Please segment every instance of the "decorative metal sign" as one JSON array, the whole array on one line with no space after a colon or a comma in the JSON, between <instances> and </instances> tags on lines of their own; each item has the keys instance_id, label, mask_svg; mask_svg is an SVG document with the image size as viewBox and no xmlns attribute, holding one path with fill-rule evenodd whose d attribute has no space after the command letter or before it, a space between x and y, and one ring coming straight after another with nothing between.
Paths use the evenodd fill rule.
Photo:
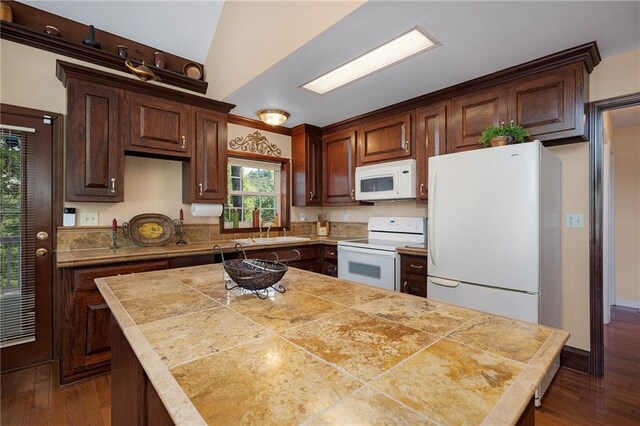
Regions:
<instances>
[{"instance_id":1,"label":"decorative metal sign","mask_svg":"<svg viewBox=\"0 0 640 426\"><path fill-rule=\"evenodd\" d=\"M276 144L270 143L266 137L262 135L258 130L249 134L245 137L238 137L229 141L229 147L232 149L280 157L282 153L281 149Z\"/></svg>"}]
</instances>

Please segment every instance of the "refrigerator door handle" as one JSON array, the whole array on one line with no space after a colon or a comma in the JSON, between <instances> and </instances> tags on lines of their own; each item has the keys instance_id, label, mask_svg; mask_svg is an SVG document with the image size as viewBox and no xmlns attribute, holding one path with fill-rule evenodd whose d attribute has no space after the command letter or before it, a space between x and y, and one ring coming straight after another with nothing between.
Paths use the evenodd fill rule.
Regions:
<instances>
[{"instance_id":1,"label":"refrigerator door handle","mask_svg":"<svg viewBox=\"0 0 640 426\"><path fill-rule=\"evenodd\" d=\"M435 217L434 213L435 211L436 185L437 175L438 169L436 168L433 173L432 179L430 179L429 184L429 197L428 208L429 210L428 214L429 218L428 223L429 226L427 240L428 238L428 255L431 259L431 263L435 266L437 266L436 261L435 242L432 245L432 241L435 241L434 226L435 222Z\"/></svg>"},{"instance_id":2,"label":"refrigerator door handle","mask_svg":"<svg viewBox=\"0 0 640 426\"><path fill-rule=\"evenodd\" d=\"M440 278L430 277L430 281L434 284L442 286L454 288L458 286L461 282L447 279Z\"/></svg>"}]
</instances>

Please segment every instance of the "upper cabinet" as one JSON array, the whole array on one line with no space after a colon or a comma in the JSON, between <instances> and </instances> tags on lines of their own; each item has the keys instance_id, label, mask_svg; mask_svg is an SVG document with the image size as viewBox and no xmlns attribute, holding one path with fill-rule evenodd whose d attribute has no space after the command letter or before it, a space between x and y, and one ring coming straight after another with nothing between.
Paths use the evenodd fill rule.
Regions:
<instances>
[{"instance_id":1,"label":"upper cabinet","mask_svg":"<svg viewBox=\"0 0 640 426\"><path fill-rule=\"evenodd\" d=\"M123 198L123 189L124 163L120 121L119 120L121 90L106 86L69 78L67 85L67 105L68 103L66 138L66 201L122 202Z\"/></svg>"},{"instance_id":2,"label":"upper cabinet","mask_svg":"<svg viewBox=\"0 0 640 426\"><path fill-rule=\"evenodd\" d=\"M192 110L191 105L166 100L137 93L128 92L125 97L126 107L125 120L131 120L124 126L131 129L126 140L125 148L128 152L161 156L185 158L190 158L193 141L193 126L191 118Z\"/></svg>"},{"instance_id":3,"label":"upper cabinet","mask_svg":"<svg viewBox=\"0 0 640 426\"><path fill-rule=\"evenodd\" d=\"M418 108L415 113L416 119L416 135L415 142L417 182L417 193L416 198L418 202L427 202L428 198L428 158L437 155L444 154L447 141L447 115L451 107L451 103L447 101L424 107Z\"/></svg>"},{"instance_id":4,"label":"upper cabinet","mask_svg":"<svg viewBox=\"0 0 640 426\"><path fill-rule=\"evenodd\" d=\"M584 119L584 68L582 64L571 64L548 72L518 79L509 84L491 88L470 94L456 97L452 100L451 137L447 146L447 152L456 152L479 148L478 139L486 126L498 126L503 122L513 121L526 129L531 138L543 141L574 138L584 138L586 134Z\"/></svg>"},{"instance_id":5,"label":"upper cabinet","mask_svg":"<svg viewBox=\"0 0 640 426\"><path fill-rule=\"evenodd\" d=\"M359 204L355 200L355 183L356 145L357 129L348 129L328 134L323 136L323 153L322 157L323 171L323 204L328 205L338 205Z\"/></svg>"},{"instance_id":6,"label":"upper cabinet","mask_svg":"<svg viewBox=\"0 0 640 426\"><path fill-rule=\"evenodd\" d=\"M66 62L57 61L57 77L67 89L68 102L66 138L66 201L123 202L124 153L183 161L183 199L187 202L224 202L226 195L226 143L227 115L233 105L182 92Z\"/></svg>"},{"instance_id":7,"label":"upper cabinet","mask_svg":"<svg viewBox=\"0 0 640 426\"><path fill-rule=\"evenodd\" d=\"M195 145L191 161L183 163L183 203L225 203L227 194L227 148L226 144L227 134L227 115L213 111L202 109L195 109L194 113L195 121Z\"/></svg>"},{"instance_id":8,"label":"upper cabinet","mask_svg":"<svg viewBox=\"0 0 640 426\"><path fill-rule=\"evenodd\" d=\"M293 193L292 202L293 206L315 206L322 205L323 200L322 181L322 138L320 129L314 126L303 124L292 129L292 165Z\"/></svg>"},{"instance_id":9,"label":"upper cabinet","mask_svg":"<svg viewBox=\"0 0 640 426\"><path fill-rule=\"evenodd\" d=\"M401 114L367 123L362 125L359 130L357 165L363 165L376 162L387 161L411 157L412 153L411 149L412 131L412 113Z\"/></svg>"}]
</instances>

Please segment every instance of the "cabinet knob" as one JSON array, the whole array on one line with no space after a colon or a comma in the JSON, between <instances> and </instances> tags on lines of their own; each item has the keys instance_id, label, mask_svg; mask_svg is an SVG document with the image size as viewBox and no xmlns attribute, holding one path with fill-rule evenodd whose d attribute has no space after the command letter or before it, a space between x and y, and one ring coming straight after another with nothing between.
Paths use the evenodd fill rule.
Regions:
<instances>
[{"instance_id":1,"label":"cabinet knob","mask_svg":"<svg viewBox=\"0 0 640 426\"><path fill-rule=\"evenodd\" d=\"M182 149L185 149L186 143L186 138L183 134L183 136L181 136L181 145Z\"/></svg>"},{"instance_id":2,"label":"cabinet knob","mask_svg":"<svg viewBox=\"0 0 640 426\"><path fill-rule=\"evenodd\" d=\"M199 190L199 195L202 196L203 194L203 184L201 183L198 184Z\"/></svg>"},{"instance_id":3,"label":"cabinet knob","mask_svg":"<svg viewBox=\"0 0 640 426\"><path fill-rule=\"evenodd\" d=\"M47 249L43 248L38 248L35 253L37 257L43 257L47 256L48 252Z\"/></svg>"},{"instance_id":4,"label":"cabinet knob","mask_svg":"<svg viewBox=\"0 0 640 426\"><path fill-rule=\"evenodd\" d=\"M353 188L351 191L351 199L354 200L355 198L355 191Z\"/></svg>"},{"instance_id":5,"label":"cabinet knob","mask_svg":"<svg viewBox=\"0 0 640 426\"><path fill-rule=\"evenodd\" d=\"M424 189L425 185L426 184L422 183L420 185L420 195L423 196L424 194Z\"/></svg>"},{"instance_id":6,"label":"cabinet knob","mask_svg":"<svg viewBox=\"0 0 640 426\"><path fill-rule=\"evenodd\" d=\"M111 193L115 193L116 191L116 180L115 178L111 178Z\"/></svg>"}]
</instances>

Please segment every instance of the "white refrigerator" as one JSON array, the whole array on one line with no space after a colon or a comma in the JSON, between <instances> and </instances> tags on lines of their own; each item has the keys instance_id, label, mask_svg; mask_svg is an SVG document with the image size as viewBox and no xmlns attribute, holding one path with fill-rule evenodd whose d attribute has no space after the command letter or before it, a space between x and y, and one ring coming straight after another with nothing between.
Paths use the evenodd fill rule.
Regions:
<instances>
[{"instance_id":1,"label":"white refrigerator","mask_svg":"<svg viewBox=\"0 0 640 426\"><path fill-rule=\"evenodd\" d=\"M560 203L561 167L560 160L539 142L535 142L429 157L428 227L428 271L427 298L521 320L560 328ZM537 405L548 383L543 383L536 400ZM554 376L556 367L552 371L548 381Z\"/></svg>"}]
</instances>

